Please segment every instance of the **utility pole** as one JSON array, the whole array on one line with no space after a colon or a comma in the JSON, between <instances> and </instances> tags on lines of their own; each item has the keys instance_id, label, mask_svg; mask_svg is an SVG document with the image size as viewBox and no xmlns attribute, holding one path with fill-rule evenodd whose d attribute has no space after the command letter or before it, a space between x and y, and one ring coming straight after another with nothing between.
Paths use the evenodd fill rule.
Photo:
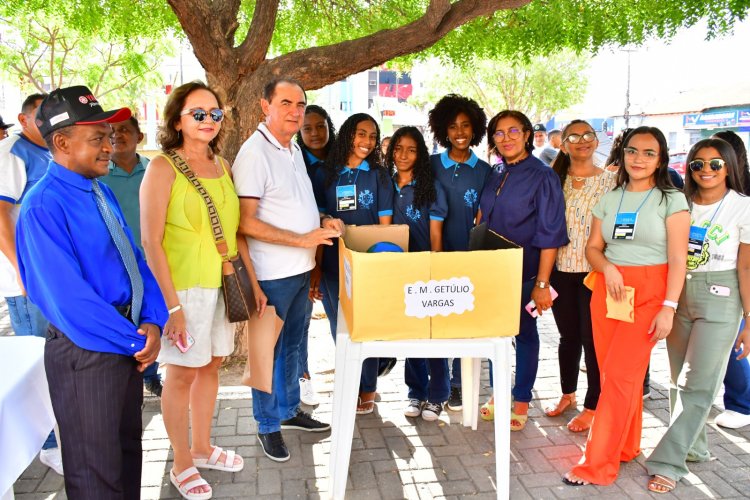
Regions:
<instances>
[{"instance_id":1,"label":"utility pole","mask_svg":"<svg viewBox=\"0 0 750 500\"><path fill-rule=\"evenodd\" d=\"M627 53L627 82L625 98L625 108L623 117L625 122L625 128L629 128L630 110L630 95L631 73L631 53L636 51L633 49L623 49L622 51Z\"/></svg>"}]
</instances>

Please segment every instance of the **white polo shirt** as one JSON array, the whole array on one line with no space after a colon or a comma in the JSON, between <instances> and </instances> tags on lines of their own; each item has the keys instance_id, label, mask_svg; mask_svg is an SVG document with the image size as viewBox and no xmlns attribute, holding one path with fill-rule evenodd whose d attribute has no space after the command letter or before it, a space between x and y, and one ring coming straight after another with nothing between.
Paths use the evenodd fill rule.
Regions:
<instances>
[{"instance_id":1,"label":"white polo shirt","mask_svg":"<svg viewBox=\"0 0 750 500\"><path fill-rule=\"evenodd\" d=\"M278 228L301 234L307 233L319 227L320 221L312 187L299 146L293 141L288 149L283 147L263 123L258 128L242 146L232 167L236 190L239 198L255 198L259 200L256 216L260 220ZM315 262L315 248L301 248L268 243L248 237L247 241L258 280L274 280L297 275L313 269Z\"/></svg>"}]
</instances>

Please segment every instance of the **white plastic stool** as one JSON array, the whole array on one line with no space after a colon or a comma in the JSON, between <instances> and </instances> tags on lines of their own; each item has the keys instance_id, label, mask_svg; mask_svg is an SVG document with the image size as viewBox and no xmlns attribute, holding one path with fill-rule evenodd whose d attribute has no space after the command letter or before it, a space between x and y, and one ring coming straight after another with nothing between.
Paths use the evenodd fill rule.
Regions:
<instances>
[{"instance_id":1,"label":"white plastic stool","mask_svg":"<svg viewBox=\"0 0 750 500\"><path fill-rule=\"evenodd\" d=\"M476 430L479 413L479 402L480 358L490 358L493 362L495 414L494 424L495 434L496 485L497 498L509 498L510 420L510 365L511 337L471 339L439 339L351 342L345 319L339 306L336 348L330 462L329 495L335 499L344 499L350 458L362 362L368 358L389 357L450 358L461 357L463 413L463 425Z\"/></svg>"}]
</instances>

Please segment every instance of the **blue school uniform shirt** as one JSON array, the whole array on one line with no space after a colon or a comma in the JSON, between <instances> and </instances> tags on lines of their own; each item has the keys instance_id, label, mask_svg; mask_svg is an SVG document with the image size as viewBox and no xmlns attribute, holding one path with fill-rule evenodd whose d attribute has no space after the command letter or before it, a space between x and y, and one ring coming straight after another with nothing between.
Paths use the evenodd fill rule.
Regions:
<instances>
[{"instance_id":1,"label":"blue school uniform shirt","mask_svg":"<svg viewBox=\"0 0 750 500\"><path fill-rule=\"evenodd\" d=\"M383 180L381 175L377 169L371 169L366 159L356 168L343 167L335 181L329 186L325 186L325 169L320 169L316 172L315 191L320 213L333 216L342 220L346 225L373 225L379 223L379 216L393 216L393 197L394 191L389 179ZM337 186L356 185L356 210L338 210L337 197ZM338 275L338 240L334 239L334 246L324 246L322 268L323 272L332 275Z\"/></svg>"},{"instance_id":2,"label":"blue school uniform shirt","mask_svg":"<svg viewBox=\"0 0 750 500\"><path fill-rule=\"evenodd\" d=\"M528 281L536 276L538 269L541 249L556 248L569 243L565 220L565 201L559 178L555 172L531 154L525 159L516 165L507 165L502 172L493 172L481 194L480 205L482 212L482 222L488 222L488 228L523 247L523 281ZM500 194L496 195L499 188Z\"/></svg>"},{"instance_id":3,"label":"blue school uniform shirt","mask_svg":"<svg viewBox=\"0 0 750 500\"><path fill-rule=\"evenodd\" d=\"M145 347L145 336L138 334L136 326L117 311L116 306L128 305L132 298L131 283L119 252L97 207L91 180L52 161L45 175L28 194L23 203L17 227L16 238L20 273L29 297L41 310L45 318L58 328L77 346L86 350L131 356ZM137 247L114 195L108 186L100 183L101 189L115 217L124 230L133 249L143 282L144 292L140 323L151 323L163 328L168 316L166 306L158 285Z\"/></svg>"},{"instance_id":4,"label":"blue school uniform shirt","mask_svg":"<svg viewBox=\"0 0 750 500\"><path fill-rule=\"evenodd\" d=\"M444 189L447 197L448 207L448 215L444 221L443 232L443 251L468 251L469 232L474 225L475 218L479 207L479 197L483 187L489 176L491 169L488 163L481 160L472 152L468 160L464 163L458 163L450 159L447 150L440 154L432 155L430 159L432 168L435 178Z\"/></svg>"},{"instance_id":5,"label":"blue school uniform shirt","mask_svg":"<svg viewBox=\"0 0 750 500\"><path fill-rule=\"evenodd\" d=\"M409 228L409 252L431 251L430 226L430 220L444 221L448 213L448 204L445 191L439 183L435 180L436 200L427 207L416 207L414 201L416 184L414 180L400 189L394 179L395 190L393 224L407 224Z\"/></svg>"},{"instance_id":6,"label":"blue school uniform shirt","mask_svg":"<svg viewBox=\"0 0 750 500\"><path fill-rule=\"evenodd\" d=\"M319 159L307 150L301 147L303 153L303 157L306 168L308 175L312 182L316 181L315 180L315 176L318 170L320 170L323 164L323 161Z\"/></svg>"}]
</instances>

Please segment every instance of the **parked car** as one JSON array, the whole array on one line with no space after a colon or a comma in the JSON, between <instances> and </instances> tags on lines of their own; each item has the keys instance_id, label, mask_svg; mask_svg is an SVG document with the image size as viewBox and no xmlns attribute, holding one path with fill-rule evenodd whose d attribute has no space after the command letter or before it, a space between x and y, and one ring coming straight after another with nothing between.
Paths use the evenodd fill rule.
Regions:
<instances>
[{"instance_id":1,"label":"parked car","mask_svg":"<svg viewBox=\"0 0 750 500\"><path fill-rule=\"evenodd\" d=\"M687 152L680 152L678 153L673 153L669 155L670 157L669 164L668 166L674 169L684 178L686 173L686 162Z\"/></svg>"}]
</instances>

